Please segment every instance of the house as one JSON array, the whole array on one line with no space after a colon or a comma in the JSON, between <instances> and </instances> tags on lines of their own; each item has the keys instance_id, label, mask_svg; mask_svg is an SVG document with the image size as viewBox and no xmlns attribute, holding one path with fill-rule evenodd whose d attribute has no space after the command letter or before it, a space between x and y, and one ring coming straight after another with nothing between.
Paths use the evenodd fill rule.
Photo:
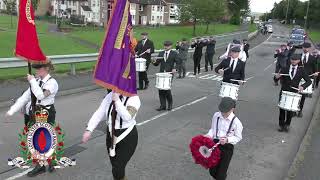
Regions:
<instances>
[{"instance_id":1,"label":"house","mask_svg":"<svg viewBox=\"0 0 320 180\"><path fill-rule=\"evenodd\" d=\"M178 0L165 0L166 3L165 10L164 18L165 24L176 24L180 22L178 19L179 17ZM166 13L167 12L169 13Z\"/></svg>"},{"instance_id":2,"label":"house","mask_svg":"<svg viewBox=\"0 0 320 180\"><path fill-rule=\"evenodd\" d=\"M6 10L6 6L3 1L4 0L0 0L0 10Z\"/></svg>"}]
</instances>

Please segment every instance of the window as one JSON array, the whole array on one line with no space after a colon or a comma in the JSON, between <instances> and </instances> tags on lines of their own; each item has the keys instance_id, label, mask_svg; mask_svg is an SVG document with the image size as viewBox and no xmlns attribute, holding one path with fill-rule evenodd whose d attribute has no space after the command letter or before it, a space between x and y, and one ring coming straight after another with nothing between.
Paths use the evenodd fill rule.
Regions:
<instances>
[{"instance_id":1,"label":"window","mask_svg":"<svg viewBox=\"0 0 320 180\"><path fill-rule=\"evenodd\" d=\"M157 16L157 20L159 20L159 16Z\"/></svg>"},{"instance_id":2,"label":"window","mask_svg":"<svg viewBox=\"0 0 320 180\"><path fill-rule=\"evenodd\" d=\"M155 6L157 7L157 11L160 11L160 6Z\"/></svg>"},{"instance_id":3,"label":"window","mask_svg":"<svg viewBox=\"0 0 320 180\"><path fill-rule=\"evenodd\" d=\"M75 1L72 1L74 7L75 4Z\"/></svg>"},{"instance_id":4,"label":"window","mask_svg":"<svg viewBox=\"0 0 320 180\"><path fill-rule=\"evenodd\" d=\"M139 11L143 11L143 6L141 5L139 5Z\"/></svg>"},{"instance_id":5,"label":"window","mask_svg":"<svg viewBox=\"0 0 320 180\"><path fill-rule=\"evenodd\" d=\"M172 9L174 9L174 6L172 5L169 7Z\"/></svg>"},{"instance_id":6,"label":"window","mask_svg":"<svg viewBox=\"0 0 320 180\"><path fill-rule=\"evenodd\" d=\"M151 20L154 21L154 16L152 16Z\"/></svg>"},{"instance_id":7,"label":"window","mask_svg":"<svg viewBox=\"0 0 320 180\"><path fill-rule=\"evenodd\" d=\"M163 20L163 16L160 16L160 20Z\"/></svg>"},{"instance_id":8,"label":"window","mask_svg":"<svg viewBox=\"0 0 320 180\"><path fill-rule=\"evenodd\" d=\"M156 6L152 5L152 11L155 11L155 7Z\"/></svg>"},{"instance_id":9,"label":"window","mask_svg":"<svg viewBox=\"0 0 320 180\"><path fill-rule=\"evenodd\" d=\"M73 9L72 14L76 14L76 10L74 10Z\"/></svg>"}]
</instances>

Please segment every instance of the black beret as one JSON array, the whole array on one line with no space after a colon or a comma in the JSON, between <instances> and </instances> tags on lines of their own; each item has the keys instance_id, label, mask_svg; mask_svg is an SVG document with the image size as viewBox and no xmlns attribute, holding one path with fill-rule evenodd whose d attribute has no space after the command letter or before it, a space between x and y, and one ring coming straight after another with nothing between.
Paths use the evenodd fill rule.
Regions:
<instances>
[{"instance_id":1,"label":"black beret","mask_svg":"<svg viewBox=\"0 0 320 180\"><path fill-rule=\"evenodd\" d=\"M301 56L303 55L300 54L293 54L290 59L293 60L301 60Z\"/></svg>"},{"instance_id":2,"label":"black beret","mask_svg":"<svg viewBox=\"0 0 320 180\"><path fill-rule=\"evenodd\" d=\"M311 44L307 42L303 43L302 47L305 48L310 48L311 46Z\"/></svg>"},{"instance_id":3,"label":"black beret","mask_svg":"<svg viewBox=\"0 0 320 180\"><path fill-rule=\"evenodd\" d=\"M172 42L170 41L164 41L164 46L171 46L172 44Z\"/></svg>"},{"instance_id":4,"label":"black beret","mask_svg":"<svg viewBox=\"0 0 320 180\"><path fill-rule=\"evenodd\" d=\"M235 39L233 40L233 44L241 44L241 42L239 40Z\"/></svg>"},{"instance_id":5,"label":"black beret","mask_svg":"<svg viewBox=\"0 0 320 180\"><path fill-rule=\"evenodd\" d=\"M233 46L231 49L232 52L240 52L241 51L240 46Z\"/></svg>"},{"instance_id":6,"label":"black beret","mask_svg":"<svg viewBox=\"0 0 320 180\"><path fill-rule=\"evenodd\" d=\"M223 97L221 100L221 101L218 107L219 109L222 113L226 113L230 111L231 109L236 107L236 103L235 100L231 99L233 98L227 97Z\"/></svg>"}]
</instances>

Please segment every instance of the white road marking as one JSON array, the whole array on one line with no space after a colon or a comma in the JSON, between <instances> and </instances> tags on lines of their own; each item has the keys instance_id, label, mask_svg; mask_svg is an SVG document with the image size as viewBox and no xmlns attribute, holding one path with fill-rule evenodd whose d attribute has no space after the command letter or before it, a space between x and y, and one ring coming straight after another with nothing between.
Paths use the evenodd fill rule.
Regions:
<instances>
[{"instance_id":1,"label":"white road marking","mask_svg":"<svg viewBox=\"0 0 320 180\"><path fill-rule=\"evenodd\" d=\"M33 169L31 168L27 170L17 174L13 176L6 179L4 180L13 180L21 177L25 175Z\"/></svg>"},{"instance_id":2,"label":"white road marking","mask_svg":"<svg viewBox=\"0 0 320 180\"><path fill-rule=\"evenodd\" d=\"M274 63L271 64L264 69L264 71L265 71L271 67Z\"/></svg>"},{"instance_id":3,"label":"white road marking","mask_svg":"<svg viewBox=\"0 0 320 180\"><path fill-rule=\"evenodd\" d=\"M206 75L198 77L201 79L210 79L216 76L217 75L210 74L208 74Z\"/></svg>"},{"instance_id":4,"label":"white road marking","mask_svg":"<svg viewBox=\"0 0 320 180\"><path fill-rule=\"evenodd\" d=\"M201 98L186 104L180 106L173 109L172 110L171 112L175 112L176 111L188 106L195 104L204 100L207 99L207 96L205 96ZM155 116L150 119L144 121L136 124L137 126L141 126L147 123L155 120L159 118L169 114L170 112L171 111L167 111L167 112L162 113Z\"/></svg>"},{"instance_id":5,"label":"white road marking","mask_svg":"<svg viewBox=\"0 0 320 180\"><path fill-rule=\"evenodd\" d=\"M253 77L250 77L244 80L247 81L254 78L256 76L251 76Z\"/></svg>"},{"instance_id":6,"label":"white road marking","mask_svg":"<svg viewBox=\"0 0 320 180\"><path fill-rule=\"evenodd\" d=\"M224 77L218 76L213 79L211 80L218 81L222 81L224 79L222 78Z\"/></svg>"},{"instance_id":7,"label":"white road marking","mask_svg":"<svg viewBox=\"0 0 320 180\"><path fill-rule=\"evenodd\" d=\"M266 40L253 48L249 50L249 52L259 47L269 40L271 38L271 34Z\"/></svg>"}]
</instances>

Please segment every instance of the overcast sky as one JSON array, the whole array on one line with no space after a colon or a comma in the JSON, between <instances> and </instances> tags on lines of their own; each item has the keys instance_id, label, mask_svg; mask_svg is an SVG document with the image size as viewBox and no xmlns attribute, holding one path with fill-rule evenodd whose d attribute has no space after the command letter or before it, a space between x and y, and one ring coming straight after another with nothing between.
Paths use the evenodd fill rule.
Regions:
<instances>
[{"instance_id":1,"label":"overcast sky","mask_svg":"<svg viewBox=\"0 0 320 180\"><path fill-rule=\"evenodd\" d=\"M277 3L281 1L282 0L250 0L251 5L250 3L251 12L259 12L263 13L268 12L273 8L274 2L278 2Z\"/></svg>"}]
</instances>

